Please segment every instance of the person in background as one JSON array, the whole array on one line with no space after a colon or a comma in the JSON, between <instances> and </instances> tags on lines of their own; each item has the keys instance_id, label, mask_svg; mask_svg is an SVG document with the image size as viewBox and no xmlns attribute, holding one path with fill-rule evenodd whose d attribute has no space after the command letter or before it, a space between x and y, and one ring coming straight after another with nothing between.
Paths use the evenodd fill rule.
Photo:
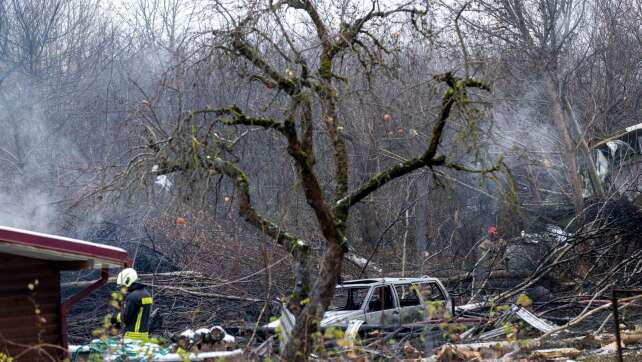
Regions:
<instances>
[{"instance_id":1,"label":"person in background","mask_svg":"<svg viewBox=\"0 0 642 362\"><path fill-rule=\"evenodd\" d=\"M486 266L492 269L497 269L500 265L503 266L504 270L508 270L508 259L505 253L506 246L506 241L502 238L498 236L498 231L496 226L492 225L487 228L487 237L483 240L479 246L482 252L481 262L482 260Z\"/></svg>"}]
</instances>

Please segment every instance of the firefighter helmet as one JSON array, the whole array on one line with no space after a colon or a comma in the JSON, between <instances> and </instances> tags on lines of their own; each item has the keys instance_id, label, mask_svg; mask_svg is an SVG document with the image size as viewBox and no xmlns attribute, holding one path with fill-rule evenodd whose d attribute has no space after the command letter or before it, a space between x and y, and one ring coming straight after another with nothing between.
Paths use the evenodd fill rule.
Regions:
<instances>
[{"instance_id":1,"label":"firefighter helmet","mask_svg":"<svg viewBox=\"0 0 642 362\"><path fill-rule=\"evenodd\" d=\"M128 287L130 287L133 283L137 281L138 277L137 272L132 268L127 268L125 269L124 269L118 274L116 282L119 287L123 286Z\"/></svg>"},{"instance_id":2,"label":"firefighter helmet","mask_svg":"<svg viewBox=\"0 0 642 362\"><path fill-rule=\"evenodd\" d=\"M491 225L487 230L489 238L490 237L495 237L497 234L497 228L493 225Z\"/></svg>"}]
</instances>

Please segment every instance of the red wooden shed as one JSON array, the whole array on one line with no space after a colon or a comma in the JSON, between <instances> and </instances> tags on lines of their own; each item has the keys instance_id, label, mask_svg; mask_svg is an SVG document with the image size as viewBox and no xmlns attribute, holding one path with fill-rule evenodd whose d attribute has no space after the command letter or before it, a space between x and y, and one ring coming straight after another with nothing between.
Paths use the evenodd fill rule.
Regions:
<instances>
[{"instance_id":1,"label":"red wooden shed","mask_svg":"<svg viewBox=\"0 0 642 362\"><path fill-rule=\"evenodd\" d=\"M30 346L47 344L59 347L44 349L58 360L67 348L67 338L66 315L71 306L107 282L110 268L120 268L132 265L126 251L116 247L68 238L0 226L0 352L19 357L19 361L50 360L45 354ZM60 272L81 269L101 269L101 278L67 300L61 301Z\"/></svg>"}]
</instances>

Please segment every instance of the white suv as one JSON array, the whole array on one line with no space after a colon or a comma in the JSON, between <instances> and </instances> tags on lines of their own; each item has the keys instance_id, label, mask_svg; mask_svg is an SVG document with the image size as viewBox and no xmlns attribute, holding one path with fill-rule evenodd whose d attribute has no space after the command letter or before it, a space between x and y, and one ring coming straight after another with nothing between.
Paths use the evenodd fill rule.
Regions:
<instances>
[{"instance_id":1,"label":"white suv","mask_svg":"<svg viewBox=\"0 0 642 362\"><path fill-rule=\"evenodd\" d=\"M336 287L335 295L332 303L321 322L321 328L333 325L346 327L350 320L362 320L365 324L389 327L428 320L445 319L450 316L453 307L451 299L447 291L438 279L429 277L421 277L417 278L385 278L345 281Z\"/></svg>"},{"instance_id":2,"label":"white suv","mask_svg":"<svg viewBox=\"0 0 642 362\"><path fill-rule=\"evenodd\" d=\"M351 321L363 321L363 324L384 328L430 320L434 323L441 323L454 314L452 301L447 291L438 279L430 277L420 277L418 278L388 278L366 279L347 281L337 285L334 298L324 317L321 322L321 327L338 326L347 328ZM263 326L263 330L268 333L273 333L279 325L284 327L281 332L284 341L295 322L294 317L284 305L281 318Z\"/></svg>"}]
</instances>

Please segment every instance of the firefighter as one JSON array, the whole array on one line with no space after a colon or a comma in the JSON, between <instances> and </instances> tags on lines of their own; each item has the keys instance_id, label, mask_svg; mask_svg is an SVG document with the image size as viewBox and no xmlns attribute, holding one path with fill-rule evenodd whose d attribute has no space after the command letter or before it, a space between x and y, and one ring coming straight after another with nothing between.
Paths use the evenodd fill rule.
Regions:
<instances>
[{"instance_id":1,"label":"firefighter","mask_svg":"<svg viewBox=\"0 0 642 362\"><path fill-rule=\"evenodd\" d=\"M147 341L149 336L150 315L153 301L150 293L142 284L137 283L138 277L137 272L132 268L126 268L119 273L116 282L119 288L126 289L125 299L121 311L116 318L119 323L125 327L125 338L142 340Z\"/></svg>"},{"instance_id":2,"label":"firefighter","mask_svg":"<svg viewBox=\"0 0 642 362\"><path fill-rule=\"evenodd\" d=\"M496 241L497 237L497 228L494 226L490 226L487 230L487 234L486 238L483 239L479 246L481 250L485 253L491 253L497 249L497 245Z\"/></svg>"},{"instance_id":3,"label":"firefighter","mask_svg":"<svg viewBox=\"0 0 642 362\"><path fill-rule=\"evenodd\" d=\"M502 238L498 236L498 229L492 224L487 230L487 237L481 243L479 247L483 253L482 260L487 267L494 268L498 266L497 264L503 264L504 269L508 271L508 259L505 254L505 250L507 245L506 241Z\"/></svg>"}]
</instances>

